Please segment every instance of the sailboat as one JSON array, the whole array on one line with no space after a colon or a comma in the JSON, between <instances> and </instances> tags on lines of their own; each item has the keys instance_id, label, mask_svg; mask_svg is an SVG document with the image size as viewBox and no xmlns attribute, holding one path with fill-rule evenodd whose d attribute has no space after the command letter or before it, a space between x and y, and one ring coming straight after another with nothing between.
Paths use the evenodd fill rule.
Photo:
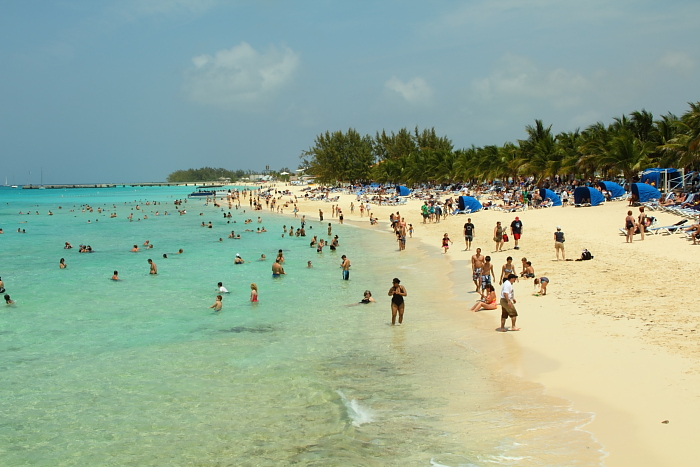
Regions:
<instances>
[{"instance_id":1,"label":"sailboat","mask_svg":"<svg viewBox=\"0 0 700 467\"><path fill-rule=\"evenodd\" d=\"M8 181L7 176L5 182L4 186L6 187L10 186L8 184Z\"/></svg>"},{"instance_id":2,"label":"sailboat","mask_svg":"<svg viewBox=\"0 0 700 467\"><path fill-rule=\"evenodd\" d=\"M43 166L41 169L41 184L39 188L41 191L41 189L45 189L44 185L43 184Z\"/></svg>"}]
</instances>

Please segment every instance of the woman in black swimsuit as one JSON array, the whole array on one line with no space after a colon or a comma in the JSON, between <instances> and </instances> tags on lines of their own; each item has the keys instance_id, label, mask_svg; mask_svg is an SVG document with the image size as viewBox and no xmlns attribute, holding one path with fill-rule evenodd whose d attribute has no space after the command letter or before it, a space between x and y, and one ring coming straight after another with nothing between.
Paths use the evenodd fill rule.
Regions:
<instances>
[{"instance_id":1,"label":"woman in black swimsuit","mask_svg":"<svg viewBox=\"0 0 700 467\"><path fill-rule=\"evenodd\" d=\"M399 278L393 278L393 284L388 293L389 296L392 296L391 302L392 316L392 325L396 325L396 317L398 312L398 324L401 325L403 320L404 308L405 307L404 298L407 294L405 287L401 286Z\"/></svg>"}]
</instances>

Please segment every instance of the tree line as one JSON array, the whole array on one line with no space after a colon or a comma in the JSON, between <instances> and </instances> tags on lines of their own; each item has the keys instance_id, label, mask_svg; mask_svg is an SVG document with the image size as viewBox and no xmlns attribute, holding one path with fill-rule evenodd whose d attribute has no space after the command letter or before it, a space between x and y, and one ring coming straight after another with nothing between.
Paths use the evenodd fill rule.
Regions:
<instances>
[{"instance_id":1,"label":"tree line","mask_svg":"<svg viewBox=\"0 0 700 467\"><path fill-rule=\"evenodd\" d=\"M191 168L186 170L178 170L169 174L166 179L169 183L186 183L210 181L218 181L221 179L228 179L232 182L240 180L251 175L259 174L262 172L254 172L250 170L245 171L240 169L236 170L229 170L222 168L203 167L196 169ZM289 172L288 168L284 167L279 172L267 170L264 172L274 177L285 177L280 175Z\"/></svg>"},{"instance_id":2,"label":"tree line","mask_svg":"<svg viewBox=\"0 0 700 467\"><path fill-rule=\"evenodd\" d=\"M326 132L317 136L312 147L302 152L300 168L321 183L376 181L382 183L398 183L402 184L483 182L498 179L532 177L538 183L555 176L585 178L597 176L615 178L621 175L629 182L639 170L654 167L669 167L696 170L700 167L700 102L694 102L681 117L668 113L656 119L646 110L636 111L614 119L610 125L598 122L585 129L555 134L551 125L545 126L541 120L525 127L526 138L513 143L454 149L450 138L436 135L434 128L410 131L404 128L395 133L377 132L375 136L361 135L352 128L347 131Z\"/></svg>"}]
</instances>

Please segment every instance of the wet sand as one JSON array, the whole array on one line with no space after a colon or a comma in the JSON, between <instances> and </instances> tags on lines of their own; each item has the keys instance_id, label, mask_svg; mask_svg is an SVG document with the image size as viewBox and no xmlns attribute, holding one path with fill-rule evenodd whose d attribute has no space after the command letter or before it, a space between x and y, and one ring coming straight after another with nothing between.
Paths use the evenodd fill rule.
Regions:
<instances>
[{"instance_id":1,"label":"wet sand","mask_svg":"<svg viewBox=\"0 0 700 467\"><path fill-rule=\"evenodd\" d=\"M338 204L303 200L300 188L290 187L299 197L299 214L316 221L320 207L327 222L338 223L331 215L331 205L340 204L346 222L370 229L389 231L389 213L399 211L414 228L413 239L408 239L407 250L418 248L422 244L439 247L444 232L455 242L445 256L436 247L434 256L420 266L429 271L451 271L451 298L437 305L441 313L463 326L464 337L469 339L464 351L477 351L507 375L522 379L524 389L532 382L542 386L545 394L571 401L573 411L594 413L593 421L581 428L591 432L609 454L603 461L608 466L695 465L694 455L688 447L695 438L695 418L700 412L700 397L696 396L700 381L700 312L693 291L680 292L685 285L694 283L694 272L700 250L680 235L650 235L629 245L618 232L628 209L626 202L612 202L600 207L561 207L515 213L486 210L469 215L451 216L437 224L422 224L419 200L411 200L404 206L371 206L380 223L370 227L367 215L362 219L354 196L342 194ZM470 258L474 251L465 252L462 227L468 216L477 227L472 249L479 247L492 258L497 277L507 256L512 256L518 273L522 256L532 261L537 277L546 276L551 280L547 296L534 296L533 280L521 280L514 284L521 332L497 333L501 309L474 313L468 310L477 298L471 279ZM506 226L518 215L524 226L521 250L513 250L513 240L505 244L503 252L494 253L493 229L498 219ZM585 247L596 257L587 262L555 261L553 234L558 224L566 234L566 257L577 258ZM661 225L670 225L681 219L673 214L651 211ZM387 261L398 252L394 239L387 235ZM355 201L355 213L350 213L350 201ZM453 393L455 407L459 407L458 395Z\"/></svg>"}]
</instances>

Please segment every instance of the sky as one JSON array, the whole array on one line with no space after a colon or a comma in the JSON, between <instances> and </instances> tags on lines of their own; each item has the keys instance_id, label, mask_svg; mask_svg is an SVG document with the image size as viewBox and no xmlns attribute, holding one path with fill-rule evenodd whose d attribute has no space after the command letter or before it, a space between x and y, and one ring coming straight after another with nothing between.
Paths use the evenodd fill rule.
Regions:
<instances>
[{"instance_id":1,"label":"sky","mask_svg":"<svg viewBox=\"0 0 700 467\"><path fill-rule=\"evenodd\" d=\"M427 127L452 140L456 149L525 139L524 127L540 119L555 132L570 131L646 108L656 117L669 112L679 115L700 98L700 36L697 32L700 1L614 0L431 0L278 1L274 0L3 0L0 4L0 183L33 184L46 183L127 183L164 181L171 171L207 166L258 171L299 168L300 156L322 132L355 129L362 134Z\"/></svg>"}]
</instances>

